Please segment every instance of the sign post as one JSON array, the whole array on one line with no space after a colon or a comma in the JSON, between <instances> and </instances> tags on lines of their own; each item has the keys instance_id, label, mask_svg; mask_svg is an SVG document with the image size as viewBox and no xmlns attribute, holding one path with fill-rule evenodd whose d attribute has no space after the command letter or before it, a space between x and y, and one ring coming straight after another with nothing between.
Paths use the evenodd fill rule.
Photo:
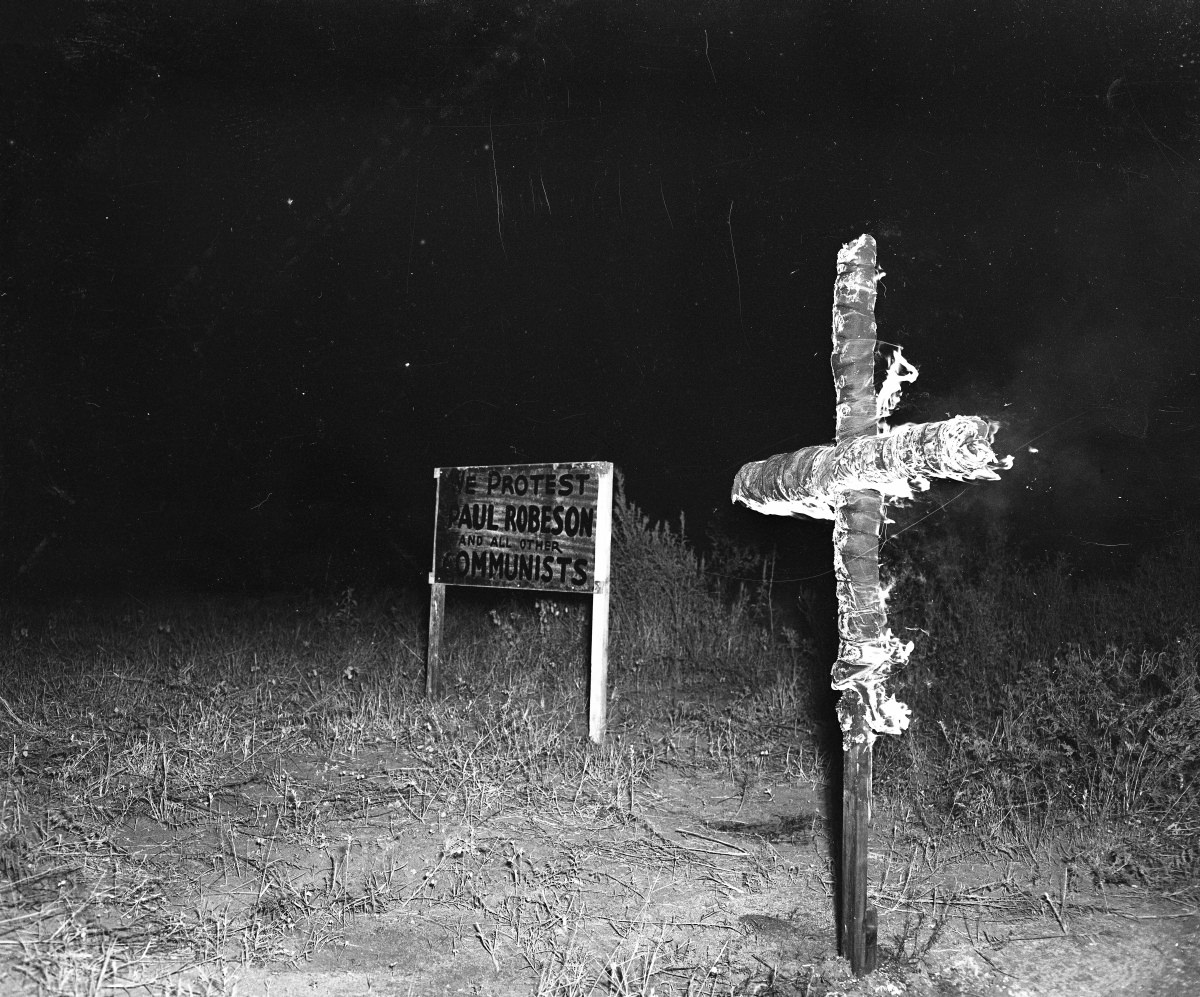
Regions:
<instances>
[{"instance_id":1,"label":"sign post","mask_svg":"<svg viewBox=\"0 0 1200 997\"><path fill-rule=\"evenodd\" d=\"M478 466L436 468L435 531L425 692L432 697L440 692L441 642L446 584L592 594L589 700L589 737L598 744L603 740L606 723L607 669L613 467L605 461L588 463Z\"/></svg>"},{"instance_id":2,"label":"sign post","mask_svg":"<svg viewBox=\"0 0 1200 997\"><path fill-rule=\"evenodd\" d=\"M844 751L840 918L840 947L858 976L875 969L877 916L867 899L869 825L871 812L872 744L879 733L899 734L908 726L909 709L883 691L890 671L906 661L914 645L896 639L888 628L879 578L878 550L887 498L904 499L929 486L930 478L998 480L997 470L1011 466L1011 458L997 459L991 447L996 425L974 416L889 430L884 420L897 406L902 385L917 375L897 349L881 390L876 393L874 371L876 340L876 243L865 234L840 250L834 293L832 368L836 392L836 444L814 447L743 465L734 480L732 500L764 513L833 519L834 565L839 612L839 656L832 669L833 689L841 691L838 713Z\"/></svg>"}]
</instances>

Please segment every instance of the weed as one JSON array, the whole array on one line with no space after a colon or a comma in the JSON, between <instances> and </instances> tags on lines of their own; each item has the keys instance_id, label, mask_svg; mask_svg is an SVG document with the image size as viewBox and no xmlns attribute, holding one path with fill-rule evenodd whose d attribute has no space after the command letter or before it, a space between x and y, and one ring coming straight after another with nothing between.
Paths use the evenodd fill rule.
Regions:
<instances>
[{"instance_id":1,"label":"weed","mask_svg":"<svg viewBox=\"0 0 1200 997\"><path fill-rule=\"evenodd\" d=\"M721 591L678 528L654 523L617 489L609 736L600 747L587 741L584 712L588 624L586 600L502 594L451 602L444 647L453 695L433 702L422 698L423 605L344 592L332 603L129 602L18 609L0 647L7 667L0 685L0 957L33 992L72 996L124 989L147 994L232 994L240 972L312 961L378 923L436 924L448 951L536 994L710 995L840 986L827 939L789 961L744 941L737 916L805 895L816 905L795 920L831 919L835 885L825 823L814 818L795 842L717 838L698 818L716 806L742 822L751 811L780 825L778 795L819 791L831 773L813 708L828 674L806 634L774 625L757 584ZM919 718L908 735L877 744L877 805L891 823L873 890L889 972L922 963L963 929L976 947L1001 943L1004 922L1035 917L1069 933L1089 890L1107 904L1124 885L1188 896L1200 868L1200 693L1194 540L1189 534L1111 593L1071 575L1061 563L1024 567L995 547L942 564L926 552L903 563L892 599L897 625L926 629L911 674L898 676ZM956 881L966 864L980 875Z\"/></svg>"}]
</instances>

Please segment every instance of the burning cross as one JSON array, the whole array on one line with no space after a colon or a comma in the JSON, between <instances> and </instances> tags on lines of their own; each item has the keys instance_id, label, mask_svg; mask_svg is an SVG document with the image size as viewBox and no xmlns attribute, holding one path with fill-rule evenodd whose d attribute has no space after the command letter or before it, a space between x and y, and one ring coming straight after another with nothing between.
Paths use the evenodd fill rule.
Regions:
<instances>
[{"instance_id":1,"label":"burning cross","mask_svg":"<svg viewBox=\"0 0 1200 997\"><path fill-rule=\"evenodd\" d=\"M902 384L915 379L917 373L897 349L880 391L874 387L876 281L883 275L876 270L876 242L864 234L839 250L834 294L832 367L836 394L836 442L746 464L737 472L731 499L763 513L832 519L840 647L832 672L832 688L841 691L838 713L844 748L841 909L841 948L858 976L874 970L876 955L876 911L867 904L867 855L871 800L872 744L878 733L900 734L908 725L909 709L884 692L884 682L893 669L906 661L914 644L899 641L888 628L879 578L878 551L886 500L908 498L937 478L998 480L997 471L1011 466L1011 458L998 459L990 446L997 426L982 418L960 416L944 421L889 429L884 422L898 404Z\"/></svg>"}]
</instances>

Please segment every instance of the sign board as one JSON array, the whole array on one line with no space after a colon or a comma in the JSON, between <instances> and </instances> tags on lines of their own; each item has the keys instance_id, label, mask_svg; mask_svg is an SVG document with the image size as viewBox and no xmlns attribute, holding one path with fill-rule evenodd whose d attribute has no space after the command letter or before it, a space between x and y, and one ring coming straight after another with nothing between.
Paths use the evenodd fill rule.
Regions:
<instances>
[{"instance_id":1,"label":"sign board","mask_svg":"<svg viewBox=\"0 0 1200 997\"><path fill-rule=\"evenodd\" d=\"M610 463L582 463L436 468L437 492L433 582L447 584L585 593L595 593L599 577L597 571L598 510L602 480L611 475Z\"/></svg>"},{"instance_id":2,"label":"sign board","mask_svg":"<svg viewBox=\"0 0 1200 997\"><path fill-rule=\"evenodd\" d=\"M446 585L514 588L592 595L589 701L589 735L597 743L603 740L606 718L608 631L613 468L610 462L586 462L434 468L436 487L434 547L426 676L426 694L436 696L440 683L440 659Z\"/></svg>"}]
</instances>

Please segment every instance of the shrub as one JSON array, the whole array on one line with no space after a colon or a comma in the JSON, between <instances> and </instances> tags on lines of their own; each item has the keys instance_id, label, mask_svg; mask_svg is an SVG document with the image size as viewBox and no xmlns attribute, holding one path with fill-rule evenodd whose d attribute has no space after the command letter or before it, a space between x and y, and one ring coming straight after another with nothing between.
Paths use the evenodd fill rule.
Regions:
<instances>
[{"instance_id":1,"label":"shrub","mask_svg":"<svg viewBox=\"0 0 1200 997\"><path fill-rule=\"evenodd\" d=\"M614 491L614 524L612 570L611 649L613 662L621 668L653 672L664 669L676 678L722 671L750 677L761 672L795 671L795 654L802 646L794 639L778 645L755 611L761 599L757 586L743 590L731 600L724 599L719 585L706 574L704 562L685 538L682 514L677 529L665 522L654 523L625 493L623 479L618 473Z\"/></svg>"},{"instance_id":2,"label":"shrub","mask_svg":"<svg viewBox=\"0 0 1200 997\"><path fill-rule=\"evenodd\" d=\"M1180 532L1171 544L1149 555L1127 580L1080 579L1062 560L1028 567L1001 549L960 550L941 564L926 554L903 559L893 604L897 620L921 627L911 669L897 675L897 692L913 706L917 721L901 743L882 742L881 784L896 793L924 792L944 814L983 833L1059 841L1073 837L1080 862L1099 880L1111 882L1196 871L1195 836L1200 827L1200 611L1194 600L1200 563L1196 529ZM907 755L909 764L896 765L895 755ZM932 545L945 556L952 544Z\"/></svg>"}]
</instances>

